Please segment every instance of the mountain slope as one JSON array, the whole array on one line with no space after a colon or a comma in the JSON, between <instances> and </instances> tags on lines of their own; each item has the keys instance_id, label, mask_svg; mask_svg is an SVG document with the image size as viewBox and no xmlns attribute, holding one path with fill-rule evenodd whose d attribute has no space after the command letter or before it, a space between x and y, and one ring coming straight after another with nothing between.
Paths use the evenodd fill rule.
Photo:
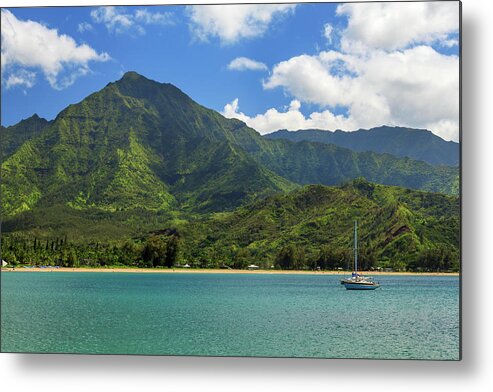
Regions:
<instances>
[{"instance_id":1,"label":"mountain slope","mask_svg":"<svg viewBox=\"0 0 493 392\"><path fill-rule=\"evenodd\" d=\"M4 161L7 158L21 146L26 141L38 135L50 123L45 119L41 118L36 114L27 119L23 120L12 126L6 127L0 126L0 142L1 156Z\"/></svg>"},{"instance_id":2,"label":"mountain slope","mask_svg":"<svg viewBox=\"0 0 493 392\"><path fill-rule=\"evenodd\" d=\"M277 195L240 208L234 212L216 216L197 231L188 234L192 240L187 246L191 249L207 244L202 250L202 254L214 254L217 258L227 260L235 259L238 254L249 254L250 258L259 262L275 260L280 250L290 246L303 250L305 259L315 261L320 255L320 250L326 247L335 252L341 252L345 261L341 267L346 268L346 262L350 261L353 237L353 223L356 218L359 222L359 238L363 264L369 267L370 259L380 261L380 265L398 268L416 260L418 253L428 249L447 249L458 263L459 253L459 231L460 213L459 198L375 184L359 179L341 186L331 187L311 185L284 195Z\"/></svg>"},{"instance_id":3,"label":"mountain slope","mask_svg":"<svg viewBox=\"0 0 493 392\"><path fill-rule=\"evenodd\" d=\"M5 202L2 206L6 215L12 215L37 206L41 208L57 204L66 204L74 208L98 208L111 211L138 208L153 210L170 210L178 207L177 198L189 208L212 210L232 208L256 196L294 189L295 185L268 170L242 152L235 154L228 122L217 113L198 105L174 86L154 82L134 73L127 73L120 81L110 84L100 91L91 95L79 103L68 107L36 138L28 141L3 163ZM248 171L249 175L234 175ZM223 150L217 151L219 145Z\"/></svg>"},{"instance_id":4,"label":"mountain slope","mask_svg":"<svg viewBox=\"0 0 493 392\"><path fill-rule=\"evenodd\" d=\"M67 206L56 206L24 212L3 221L3 228L9 238L8 244L32 244L34 237L43 244L67 236L72 243L77 244L80 259L91 259L95 257L94 245L107 243L103 249L111 249L125 263L131 262L127 249L140 249L143 240L156 232L180 233L180 262L205 267L228 265L237 268L244 268L253 262L269 269L286 250L293 249L297 263L286 267L299 269L320 267L324 269L349 268L352 262L353 230L354 219L359 221L360 268L375 267L420 270L457 270L459 265L460 227L460 205L457 197L374 184L360 178L340 186L308 185L286 194L273 195L244 205L233 211L209 214L152 212L148 210L102 211L95 209L74 209ZM9 255L9 249L3 240L4 249ZM139 265L138 253L133 260ZM101 262L109 262L103 254Z\"/></svg>"},{"instance_id":5,"label":"mountain slope","mask_svg":"<svg viewBox=\"0 0 493 392\"><path fill-rule=\"evenodd\" d=\"M451 194L458 194L459 174L458 168L445 166L436 166L420 161L415 161L408 158L398 158L389 154L380 154L372 152L357 152L334 145L302 141L297 143L282 139L274 140L246 137L239 141L245 150L261 163L279 175L299 184L313 184L336 185L358 177L363 177L370 181L388 185L396 185L409 188Z\"/></svg>"},{"instance_id":6,"label":"mountain slope","mask_svg":"<svg viewBox=\"0 0 493 392\"><path fill-rule=\"evenodd\" d=\"M352 132L346 132L339 130L333 132L321 130L300 130L293 132L282 130L263 136L269 139L286 139L294 142L309 141L336 145L360 152L369 151L380 153L388 153L400 157L408 157L412 159L426 162L435 165L457 166L459 162L459 144L451 141L446 141L427 130L398 127L383 126L366 130L360 130Z\"/></svg>"},{"instance_id":7,"label":"mountain slope","mask_svg":"<svg viewBox=\"0 0 493 392\"><path fill-rule=\"evenodd\" d=\"M173 85L154 82L134 72L128 72L121 79L92 94L79 103L67 107L35 137L24 142L2 165L4 180L2 184L4 199L2 205L3 213L10 216L32 209L62 205L77 209L98 209L111 212L135 209L166 212L180 210L200 212L226 211L272 194L290 192L300 185L315 183L333 185L361 176L375 182L447 193L457 193L458 169L448 167L435 167L421 162L373 153L357 153L337 146L311 142L295 143L284 140L267 140L240 121L227 118L198 104Z\"/></svg>"}]
</instances>

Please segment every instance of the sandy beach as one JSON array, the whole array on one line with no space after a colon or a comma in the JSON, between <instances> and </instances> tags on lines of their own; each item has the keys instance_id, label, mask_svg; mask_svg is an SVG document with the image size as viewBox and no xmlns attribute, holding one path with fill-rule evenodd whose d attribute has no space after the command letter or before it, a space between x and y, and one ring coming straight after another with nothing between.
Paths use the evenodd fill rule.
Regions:
<instances>
[{"instance_id":1,"label":"sandy beach","mask_svg":"<svg viewBox=\"0 0 493 392\"><path fill-rule=\"evenodd\" d=\"M60 272L78 272L82 273L86 272L125 273L189 273L216 274L287 274L320 275L347 275L351 272L345 271L309 271L287 270L250 270L216 269L197 269L175 268L170 269L162 268L63 268L12 268L2 267L1 272L39 272L43 273ZM431 272L425 272L421 273L413 272L390 272L368 271L360 271L361 274L366 275L378 276L403 275L430 276L459 276L459 273Z\"/></svg>"}]
</instances>

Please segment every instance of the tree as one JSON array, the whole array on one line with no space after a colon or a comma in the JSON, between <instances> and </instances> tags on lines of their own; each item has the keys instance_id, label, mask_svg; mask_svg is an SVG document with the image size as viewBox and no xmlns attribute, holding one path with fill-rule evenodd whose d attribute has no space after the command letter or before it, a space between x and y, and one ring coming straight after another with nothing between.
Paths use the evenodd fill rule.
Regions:
<instances>
[{"instance_id":1,"label":"tree","mask_svg":"<svg viewBox=\"0 0 493 392\"><path fill-rule=\"evenodd\" d=\"M304 248L300 246L296 247L295 245L292 244L282 247L276 258L276 266L281 269L285 270L294 269L300 269L304 268L305 264L305 252Z\"/></svg>"},{"instance_id":2,"label":"tree","mask_svg":"<svg viewBox=\"0 0 493 392\"><path fill-rule=\"evenodd\" d=\"M235 252L233 262L233 268L237 269L241 269L245 268L249 265L252 258L251 251L247 248L240 248Z\"/></svg>"},{"instance_id":3,"label":"tree","mask_svg":"<svg viewBox=\"0 0 493 392\"><path fill-rule=\"evenodd\" d=\"M180 243L180 241L178 235L170 235L166 243L165 261L165 265L169 268L173 266L176 262L178 258Z\"/></svg>"},{"instance_id":4,"label":"tree","mask_svg":"<svg viewBox=\"0 0 493 392\"><path fill-rule=\"evenodd\" d=\"M292 269L293 267L296 249L295 249L294 245L290 244L291 245L284 246L279 252L276 258L276 266L281 269L285 270Z\"/></svg>"},{"instance_id":5,"label":"tree","mask_svg":"<svg viewBox=\"0 0 493 392\"><path fill-rule=\"evenodd\" d=\"M148 238L144 246L142 253L142 259L146 262L152 262L153 267L162 266L172 267L177 262L180 245L180 240L178 235L174 234L168 236L162 236L154 235Z\"/></svg>"},{"instance_id":6,"label":"tree","mask_svg":"<svg viewBox=\"0 0 493 392\"><path fill-rule=\"evenodd\" d=\"M340 249L333 249L327 245L323 245L319 251L318 257L316 262L318 267L322 269L331 270L335 270L339 268L347 269L351 262L351 255L346 250Z\"/></svg>"}]
</instances>

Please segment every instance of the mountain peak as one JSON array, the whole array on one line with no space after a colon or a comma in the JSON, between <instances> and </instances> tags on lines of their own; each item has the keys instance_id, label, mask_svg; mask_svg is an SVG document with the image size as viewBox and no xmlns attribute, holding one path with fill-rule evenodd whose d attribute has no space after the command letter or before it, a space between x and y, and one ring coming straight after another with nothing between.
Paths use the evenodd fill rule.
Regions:
<instances>
[{"instance_id":1,"label":"mountain peak","mask_svg":"<svg viewBox=\"0 0 493 392\"><path fill-rule=\"evenodd\" d=\"M164 83L150 79L134 71L127 71L122 77L122 78L113 83L108 84L111 85L115 85L121 93L138 98L146 98L155 101L157 95L164 94L170 96L174 96L175 99L191 99L178 88L170 83Z\"/></svg>"},{"instance_id":2,"label":"mountain peak","mask_svg":"<svg viewBox=\"0 0 493 392\"><path fill-rule=\"evenodd\" d=\"M122 76L121 80L131 80L148 79L134 71L128 71Z\"/></svg>"},{"instance_id":3,"label":"mountain peak","mask_svg":"<svg viewBox=\"0 0 493 392\"><path fill-rule=\"evenodd\" d=\"M24 126L28 125L32 126L32 124L47 124L48 122L49 121L41 117L36 113L33 114L33 115L27 118L23 119L18 123L13 125L12 127Z\"/></svg>"}]
</instances>

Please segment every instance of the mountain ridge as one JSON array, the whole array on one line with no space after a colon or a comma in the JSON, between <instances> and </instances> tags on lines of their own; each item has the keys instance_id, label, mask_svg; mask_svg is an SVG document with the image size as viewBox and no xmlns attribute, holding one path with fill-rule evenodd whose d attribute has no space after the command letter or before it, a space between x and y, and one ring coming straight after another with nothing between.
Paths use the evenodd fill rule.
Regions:
<instances>
[{"instance_id":1,"label":"mountain ridge","mask_svg":"<svg viewBox=\"0 0 493 392\"><path fill-rule=\"evenodd\" d=\"M109 211L144 208L154 211L168 211L183 208L200 212L229 210L271 194L288 192L300 186L312 183L334 185L362 176L371 181L416 188L437 192L456 193L458 173L454 168L436 168L421 162L373 153L359 153L337 146L311 142L295 143L283 140L268 140L238 120L225 118L220 114L197 103L173 84L156 82L130 71L119 80L90 95L78 103L67 106L33 138L27 140L3 162L5 203L2 207L7 215L14 215L37 206L44 208L61 202L78 209L95 207Z\"/></svg>"},{"instance_id":2,"label":"mountain ridge","mask_svg":"<svg viewBox=\"0 0 493 392\"><path fill-rule=\"evenodd\" d=\"M2 160L7 158L11 155L26 141L38 135L44 128L50 124L50 121L40 117L36 113L31 116L18 122L8 127L0 126L0 147Z\"/></svg>"},{"instance_id":3,"label":"mountain ridge","mask_svg":"<svg viewBox=\"0 0 493 392\"><path fill-rule=\"evenodd\" d=\"M451 141L446 141L428 130L403 127L393 127L385 125L369 129L360 129L352 132L339 130L332 131L316 129L307 129L294 131L280 130L263 136L269 139L286 139L294 142L307 141L338 145L358 152L371 151L379 153L388 153L400 157L408 157L415 160L420 160L435 165L457 166L459 162L459 155L460 147L458 143Z\"/></svg>"}]
</instances>

